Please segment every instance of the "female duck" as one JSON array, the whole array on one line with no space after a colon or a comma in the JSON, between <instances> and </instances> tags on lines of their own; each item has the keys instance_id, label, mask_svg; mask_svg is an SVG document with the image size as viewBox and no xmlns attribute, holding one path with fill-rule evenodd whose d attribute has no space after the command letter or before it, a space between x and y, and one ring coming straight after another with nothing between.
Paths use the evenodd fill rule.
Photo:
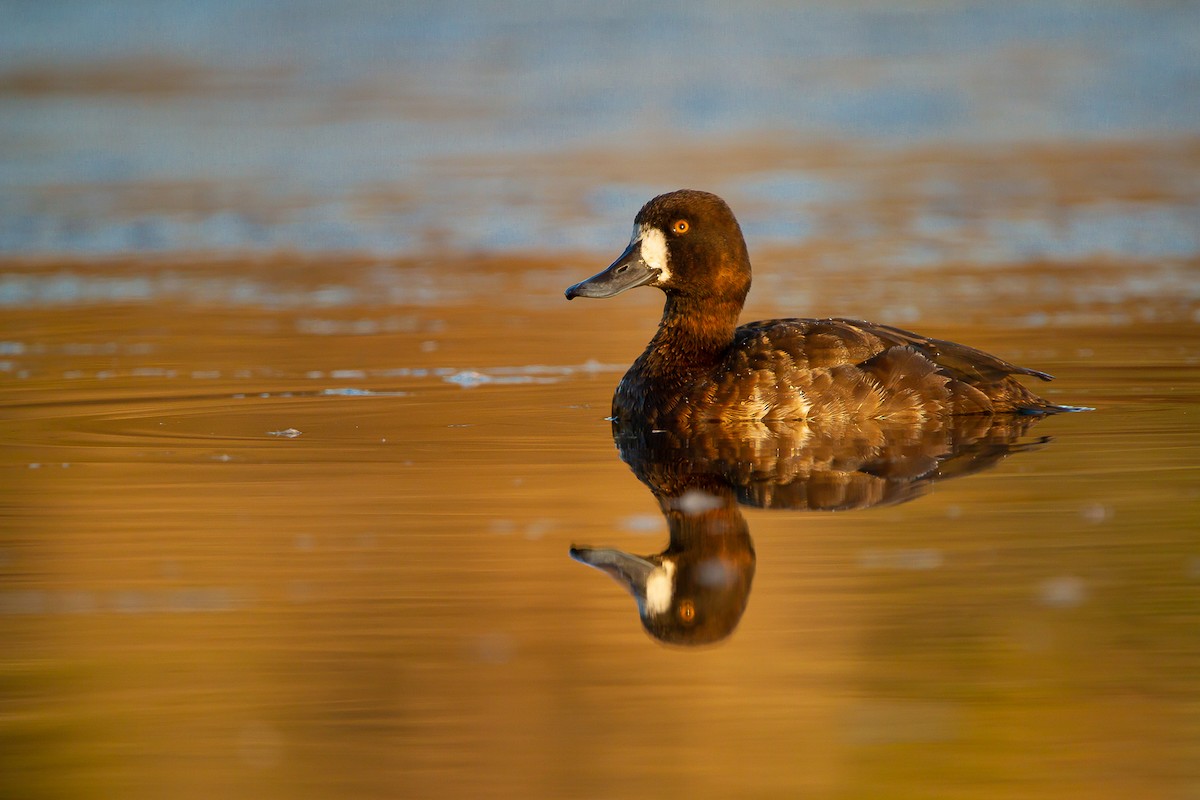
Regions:
<instances>
[{"instance_id":1,"label":"female duck","mask_svg":"<svg viewBox=\"0 0 1200 800\"><path fill-rule=\"evenodd\" d=\"M567 289L565 297L610 297L637 286L658 286L667 296L659 330L622 379L612 400L615 419L657 426L682 425L700 421L775 420L840 421L883 419L909 423L946 415L1019 413L1042 414L1071 410L1034 395L1012 376L1022 375L1051 380L1048 374L1014 365L968 346L925 337L891 326L847 319L781 319L736 325L751 283L751 267L742 231L724 200L707 192L680 190L653 198L637 213L632 241L621 256L604 271Z\"/></svg>"}]
</instances>

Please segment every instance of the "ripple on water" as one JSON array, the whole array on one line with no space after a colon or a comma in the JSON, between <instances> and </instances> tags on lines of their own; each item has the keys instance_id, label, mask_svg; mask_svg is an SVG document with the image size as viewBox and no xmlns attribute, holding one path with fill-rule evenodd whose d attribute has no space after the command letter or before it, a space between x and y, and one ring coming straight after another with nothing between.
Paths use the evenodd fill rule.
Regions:
<instances>
[{"instance_id":1,"label":"ripple on water","mask_svg":"<svg viewBox=\"0 0 1200 800\"><path fill-rule=\"evenodd\" d=\"M48 383L79 388L66 392L49 390L46 380L34 380L46 390L42 400L9 405L9 413L21 421L12 434L12 444L38 448L38 455L27 462L31 465L88 461L97 456L110 460L216 461L220 462L289 460L315 457L311 451L336 452L338 458L411 462L414 426L425 420L427 432L478 425L462 418L476 405L494 405L486 392L475 400L466 400L461 390L491 385L513 389L559 383L572 377L622 369L593 361L577 365L498 366L467 370L449 367L317 370L294 376L264 376L257 370L182 370L164 367L135 367L123 372L104 370L69 370ZM270 390L238 391L239 385L261 386L272 383ZM328 385L337 380L354 380L357 385Z\"/></svg>"}]
</instances>

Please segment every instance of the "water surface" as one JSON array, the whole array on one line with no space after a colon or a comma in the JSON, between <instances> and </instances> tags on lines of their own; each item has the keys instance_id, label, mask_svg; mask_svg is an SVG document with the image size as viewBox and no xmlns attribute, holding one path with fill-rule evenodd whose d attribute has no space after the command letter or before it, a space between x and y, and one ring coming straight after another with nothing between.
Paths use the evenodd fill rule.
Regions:
<instances>
[{"instance_id":1,"label":"water surface","mask_svg":"<svg viewBox=\"0 0 1200 800\"><path fill-rule=\"evenodd\" d=\"M0 36L0 725L0 794L17 797L714 797L1193 798L1200 794L1200 166L1195 7L1113 3L937 4L902 13L872 3L547 9L530 2L503 9L361 3L345 8L214 2L14 7ZM651 194L686 185L729 198L748 236L756 276L746 317L859 316L965 342L1059 377L1039 391L1094 412L1051 417L951 460L935 435L902 441L904 471L843 448L879 432L839 438L741 437L711 445L709 456L637 461L606 421L613 387L654 330L662 298L652 290L567 305L561 290L603 267L623 248L634 212ZM671 510L698 499L754 571L728 634L704 647L664 646L645 632L634 599L607 576L571 559L572 546L654 555L669 546ZM696 465L728 477L693 488Z\"/></svg>"},{"instance_id":2,"label":"water surface","mask_svg":"<svg viewBox=\"0 0 1200 800\"><path fill-rule=\"evenodd\" d=\"M937 483L910 503L838 512L743 509L758 561L742 621L724 643L700 650L663 647L643 632L632 599L605 577L569 559L572 544L654 553L666 547L666 525L653 495L619 458L606 418L612 387L654 324L652 295L584 305L557 300L570 269L544 264L545 281L525 262L467 262L433 285L452 296L461 278L503 298L342 304L74 303L6 310L3 515L6 773L30 794L212 796L698 794L717 792L852 794L940 781L960 796L1183 795L1196 785L1200 541L1196 538L1200 338L1193 321L1102 323L1070 304L976 309L935 330L1061 375L1049 396L1099 410L1044 420L1025 439L1053 439L968 477ZM374 266L292 264L286 295L306 297ZM883 302L921 304L945 274L916 275ZM1178 297L1111 305L1103 314L1173 316ZM1079 321L1005 329L991 313ZM208 280L245 280L246 264L206 267ZM122 267L153 281L163 268Z\"/></svg>"}]
</instances>

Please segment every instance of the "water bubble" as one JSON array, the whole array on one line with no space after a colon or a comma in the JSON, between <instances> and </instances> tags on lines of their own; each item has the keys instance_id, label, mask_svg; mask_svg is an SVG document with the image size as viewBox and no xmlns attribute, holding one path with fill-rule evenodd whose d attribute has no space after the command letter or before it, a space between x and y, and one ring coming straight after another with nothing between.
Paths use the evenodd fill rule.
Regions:
<instances>
[{"instance_id":1,"label":"water bubble","mask_svg":"<svg viewBox=\"0 0 1200 800\"><path fill-rule=\"evenodd\" d=\"M369 396L373 394L370 390L361 389L349 387L343 387L339 388L329 388L322 390L320 394L324 396L341 396L350 397Z\"/></svg>"},{"instance_id":2,"label":"water bubble","mask_svg":"<svg viewBox=\"0 0 1200 800\"><path fill-rule=\"evenodd\" d=\"M690 517L723 507L723 502L719 497L699 489L689 489L674 501L674 506Z\"/></svg>"},{"instance_id":3,"label":"water bubble","mask_svg":"<svg viewBox=\"0 0 1200 800\"><path fill-rule=\"evenodd\" d=\"M489 525L489 532L501 535L508 535L512 533L516 530L516 525L514 521L509 519L493 519Z\"/></svg>"},{"instance_id":4,"label":"water bubble","mask_svg":"<svg viewBox=\"0 0 1200 800\"><path fill-rule=\"evenodd\" d=\"M624 530L635 533L657 533L663 528L664 522L661 516L648 514L642 514L628 516L621 519L618 524Z\"/></svg>"},{"instance_id":5,"label":"water bubble","mask_svg":"<svg viewBox=\"0 0 1200 800\"><path fill-rule=\"evenodd\" d=\"M1054 608L1071 608L1081 605L1086 599L1086 587L1083 580L1074 576L1060 576L1044 580L1038 588L1038 599L1044 605Z\"/></svg>"},{"instance_id":6,"label":"water bubble","mask_svg":"<svg viewBox=\"0 0 1200 800\"><path fill-rule=\"evenodd\" d=\"M516 649L516 642L510 634L499 632L493 632L478 636L473 643L472 650L474 659L488 664L498 665L507 663L513 659Z\"/></svg>"},{"instance_id":7,"label":"water bubble","mask_svg":"<svg viewBox=\"0 0 1200 800\"><path fill-rule=\"evenodd\" d=\"M67 591L60 598L59 604L61 613L74 614L83 614L96 612L97 602L93 593L86 591Z\"/></svg>"},{"instance_id":8,"label":"water bubble","mask_svg":"<svg viewBox=\"0 0 1200 800\"><path fill-rule=\"evenodd\" d=\"M492 378L476 371L470 370L464 370L442 378L447 382L456 384L464 388L473 388L483 384L491 382Z\"/></svg>"},{"instance_id":9,"label":"water bubble","mask_svg":"<svg viewBox=\"0 0 1200 800\"><path fill-rule=\"evenodd\" d=\"M289 428L281 430L267 432L267 435L288 438L295 438L301 436L302 432L294 428L290 427Z\"/></svg>"},{"instance_id":10,"label":"water bubble","mask_svg":"<svg viewBox=\"0 0 1200 800\"><path fill-rule=\"evenodd\" d=\"M252 768L261 770L276 766L281 761L283 748L283 738L274 727L259 721L255 721L246 724L242 729L237 740L237 753L242 762Z\"/></svg>"},{"instance_id":11,"label":"water bubble","mask_svg":"<svg viewBox=\"0 0 1200 800\"><path fill-rule=\"evenodd\" d=\"M1098 524L1104 522L1113 516L1113 509L1109 506L1097 503L1086 505L1080 509L1080 515L1086 521L1093 524Z\"/></svg>"},{"instance_id":12,"label":"water bubble","mask_svg":"<svg viewBox=\"0 0 1200 800\"><path fill-rule=\"evenodd\" d=\"M703 561L697 565L695 575L697 583L703 586L720 589L728 587L734 584L737 578L737 571L735 566L730 562L717 558L711 558Z\"/></svg>"},{"instance_id":13,"label":"water bubble","mask_svg":"<svg viewBox=\"0 0 1200 800\"><path fill-rule=\"evenodd\" d=\"M527 525L524 534L526 539L531 540L536 540L540 539L548 532L554 529L555 525L554 521L549 519L538 519Z\"/></svg>"}]
</instances>

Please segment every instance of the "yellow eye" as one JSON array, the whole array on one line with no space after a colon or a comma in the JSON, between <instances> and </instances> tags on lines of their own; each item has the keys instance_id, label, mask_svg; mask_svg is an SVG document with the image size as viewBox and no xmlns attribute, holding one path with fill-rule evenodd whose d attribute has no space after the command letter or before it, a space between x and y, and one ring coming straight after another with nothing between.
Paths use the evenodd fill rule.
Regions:
<instances>
[{"instance_id":1,"label":"yellow eye","mask_svg":"<svg viewBox=\"0 0 1200 800\"><path fill-rule=\"evenodd\" d=\"M674 232L678 234L686 234L690 229L690 225L688 221L683 219L675 221L673 228Z\"/></svg>"},{"instance_id":2,"label":"yellow eye","mask_svg":"<svg viewBox=\"0 0 1200 800\"><path fill-rule=\"evenodd\" d=\"M689 600L685 600L680 603L678 613L682 621L687 622L691 622L695 616L695 609L693 601Z\"/></svg>"}]
</instances>

